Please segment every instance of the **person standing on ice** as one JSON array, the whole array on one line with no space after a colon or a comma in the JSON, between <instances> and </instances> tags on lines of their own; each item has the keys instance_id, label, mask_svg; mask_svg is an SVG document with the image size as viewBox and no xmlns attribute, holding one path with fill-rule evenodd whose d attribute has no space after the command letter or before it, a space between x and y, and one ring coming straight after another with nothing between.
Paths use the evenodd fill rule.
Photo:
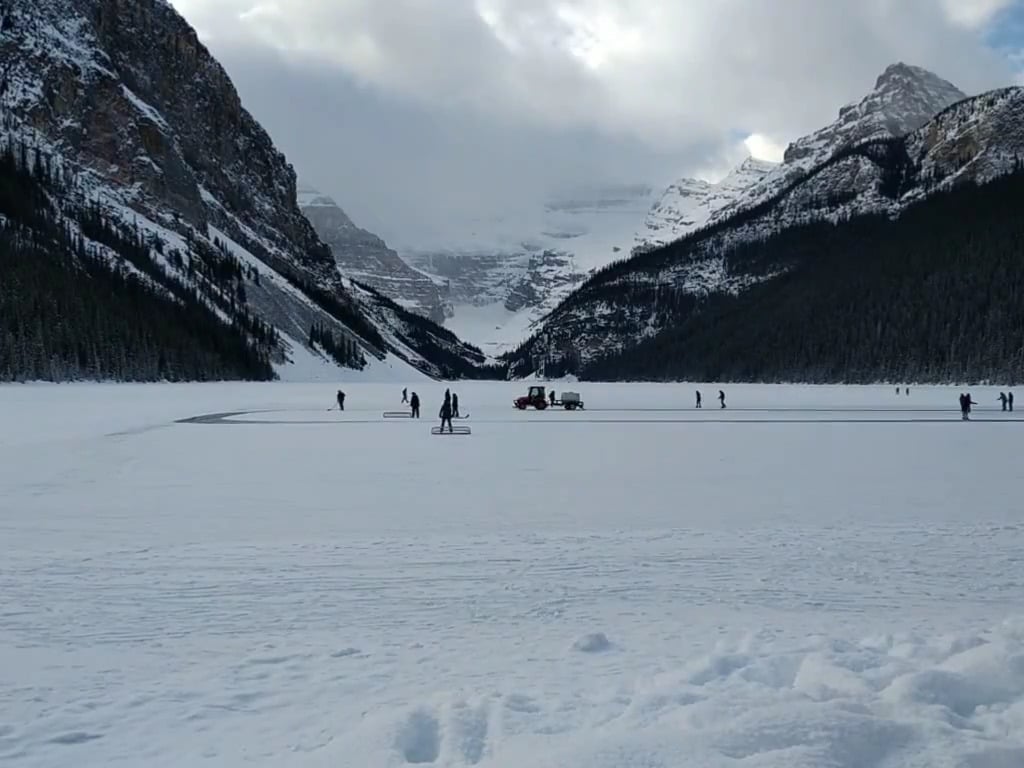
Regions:
<instances>
[{"instance_id":1,"label":"person standing on ice","mask_svg":"<svg viewBox=\"0 0 1024 768\"><path fill-rule=\"evenodd\" d=\"M1014 409L1014 396L1011 390L1008 394L1008 408L1011 413Z\"/></svg>"},{"instance_id":2,"label":"person standing on ice","mask_svg":"<svg viewBox=\"0 0 1024 768\"><path fill-rule=\"evenodd\" d=\"M696 393L696 409L702 409L702 395L699 389Z\"/></svg>"},{"instance_id":3,"label":"person standing on ice","mask_svg":"<svg viewBox=\"0 0 1024 768\"><path fill-rule=\"evenodd\" d=\"M337 401L339 410L343 411L345 410L344 406L345 398L346 397L344 392L338 389L337 396Z\"/></svg>"},{"instance_id":4,"label":"person standing on ice","mask_svg":"<svg viewBox=\"0 0 1024 768\"><path fill-rule=\"evenodd\" d=\"M407 388L403 388L402 393L402 399L401 403L404 404L410 403L409 402L408 396L408 392Z\"/></svg>"},{"instance_id":5,"label":"person standing on ice","mask_svg":"<svg viewBox=\"0 0 1024 768\"><path fill-rule=\"evenodd\" d=\"M556 394L554 390L552 389L549 395L550 403L552 407L554 407L556 400Z\"/></svg>"},{"instance_id":6,"label":"person standing on ice","mask_svg":"<svg viewBox=\"0 0 1024 768\"><path fill-rule=\"evenodd\" d=\"M411 418L420 418L420 401L417 393L413 392L410 402L411 414Z\"/></svg>"},{"instance_id":7,"label":"person standing on ice","mask_svg":"<svg viewBox=\"0 0 1024 768\"><path fill-rule=\"evenodd\" d=\"M726 409L726 397L724 391L720 389L718 398L721 405L721 409Z\"/></svg>"},{"instance_id":8,"label":"person standing on ice","mask_svg":"<svg viewBox=\"0 0 1024 768\"><path fill-rule=\"evenodd\" d=\"M452 410L452 414L453 418L460 418L459 406L459 402L458 398L457 393L453 393L451 401Z\"/></svg>"},{"instance_id":9,"label":"person standing on ice","mask_svg":"<svg viewBox=\"0 0 1024 768\"><path fill-rule=\"evenodd\" d=\"M1002 392L1000 392L998 399L1000 401L1002 410L1004 412L1006 412L1008 408L1008 398L1006 394Z\"/></svg>"},{"instance_id":10,"label":"person standing on ice","mask_svg":"<svg viewBox=\"0 0 1024 768\"><path fill-rule=\"evenodd\" d=\"M446 422L450 433L453 433L452 416L452 401L450 396L446 390L446 396L438 416L441 418L441 426L440 431L443 433Z\"/></svg>"}]
</instances>

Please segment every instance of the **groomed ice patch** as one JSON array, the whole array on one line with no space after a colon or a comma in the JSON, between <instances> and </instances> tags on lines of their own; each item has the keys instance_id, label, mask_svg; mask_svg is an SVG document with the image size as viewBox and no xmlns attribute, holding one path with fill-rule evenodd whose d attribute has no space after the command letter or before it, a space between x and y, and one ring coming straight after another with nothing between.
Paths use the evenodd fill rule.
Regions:
<instances>
[{"instance_id":1,"label":"groomed ice patch","mask_svg":"<svg viewBox=\"0 0 1024 768\"><path fill-rule=\"evenodd\" d=\"M563 768L661 768L680 765L679 755L687 755L687 764L710 768L742 765L762 768L861 768L865 766L940 765L993 768L1024 765L1024 622L1009 622L987 633L940 638L876 638L857 642L820 638L787 647L768 640L739 642L669 672L626 683L619 689L600 691L553 687L544 692L440 693L412 708L374 713L343 738L343 753L355 764L390 766L410 765ZM585 651L611 648L606 636L598 632L581 638L572 647Z\"/></svg>"}]
</instances>

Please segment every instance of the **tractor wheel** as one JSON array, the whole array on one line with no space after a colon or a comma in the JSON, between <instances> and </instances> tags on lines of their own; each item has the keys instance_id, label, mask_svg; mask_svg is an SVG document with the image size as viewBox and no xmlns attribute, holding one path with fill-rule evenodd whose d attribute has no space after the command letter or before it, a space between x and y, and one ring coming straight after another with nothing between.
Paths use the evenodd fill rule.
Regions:
<instances>
[{"instance_id":1,"label":"tractor wheel","mask_svg":"<svg viewBox=\"0 0 1024 768\"><path fill-rule=\"evenodd\" d=\"M544 410L547 406L547 402L545 401L539 401L536 405L537 410Z\"/></svg>"},{"instance_id":2,"label":"tractor wheel","mask_svg":"<svg viewBox=\"0 0 1024 768\"><path fill-rule=\"evenodd\" d=\"M571 411L575 410L575 404L566 404L565 407L566 410Z\"/></svg>"}]
</instances>

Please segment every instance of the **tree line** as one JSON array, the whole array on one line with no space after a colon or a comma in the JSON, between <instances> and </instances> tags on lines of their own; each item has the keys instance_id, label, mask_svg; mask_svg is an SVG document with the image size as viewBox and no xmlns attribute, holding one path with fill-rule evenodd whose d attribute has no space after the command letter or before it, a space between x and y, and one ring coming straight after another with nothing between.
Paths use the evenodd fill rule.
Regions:
<instances>
[{"instance_id":1,"label":"tree line","mask_svg":"<svg viewBox=\"0 0 1024 768\"><path fill-rule=\"evenodd\" d=\"M700 300L684 295L672 298L672 289L648 287L640 301L653 305L659 290L668 325L661 333L628 349L592 361L576 371L588 379L783 381L867 383L885 381L1020 383L1024 378L1024 185L1024 173L1017 162L1013 172L981 187L969 183L930 197L906 210L897 220L871 214L836 223L819 222L789 229L760 242L748 243L726 253L729 270L759 271L785 263L786 273L735 295L715 294Z\"/></svg>"},{"instance_id":2,"label":"tree line","mask_svg":"<svg viewBox=\"0 0 1024 768\"><path fill-rule=\"evenodd\" d=\"M77 380L194 381L228 379L272 379L275 375L269 358L279 340L276 331L249 311L244 291L245 271L222 254L189 252L187 268L180 253L167 256L170 270L156 253L165 247L136 229L105 217L98 205L77 205L66 200L67 188L61 174L38 152L10 140L0 152L0 380ZM203 271L205 284L201 290L174 274L177 260L184 271ZM220 309L228 319L222 319L212 307Z\"/></svg>"}]
</instances>

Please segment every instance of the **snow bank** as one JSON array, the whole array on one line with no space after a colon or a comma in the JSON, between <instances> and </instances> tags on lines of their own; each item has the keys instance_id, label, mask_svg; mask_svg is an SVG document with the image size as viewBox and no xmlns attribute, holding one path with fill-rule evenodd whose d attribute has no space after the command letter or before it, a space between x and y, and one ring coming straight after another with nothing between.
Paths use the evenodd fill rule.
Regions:
<instances>
[{"instance_id":1,"label":"snow bank","mask_svg":"<svg viewBox=\"0 0 1024 768\"><path fill-rule=\"evenodd\" d=\"M966 766L996 768L1024 765L1024 622L1008 622L980 635L857 641L821 638L792 646L745 640L677 669L598 693L562 688L559 695L523 689L475 693L440 693L407 708L384 708L370 715L329 752L344 765L410 765L563 768L646 768L686 764L712 768L742 765L764 768L860 768L867 766Z\"/></svg>"}]
</instances>

